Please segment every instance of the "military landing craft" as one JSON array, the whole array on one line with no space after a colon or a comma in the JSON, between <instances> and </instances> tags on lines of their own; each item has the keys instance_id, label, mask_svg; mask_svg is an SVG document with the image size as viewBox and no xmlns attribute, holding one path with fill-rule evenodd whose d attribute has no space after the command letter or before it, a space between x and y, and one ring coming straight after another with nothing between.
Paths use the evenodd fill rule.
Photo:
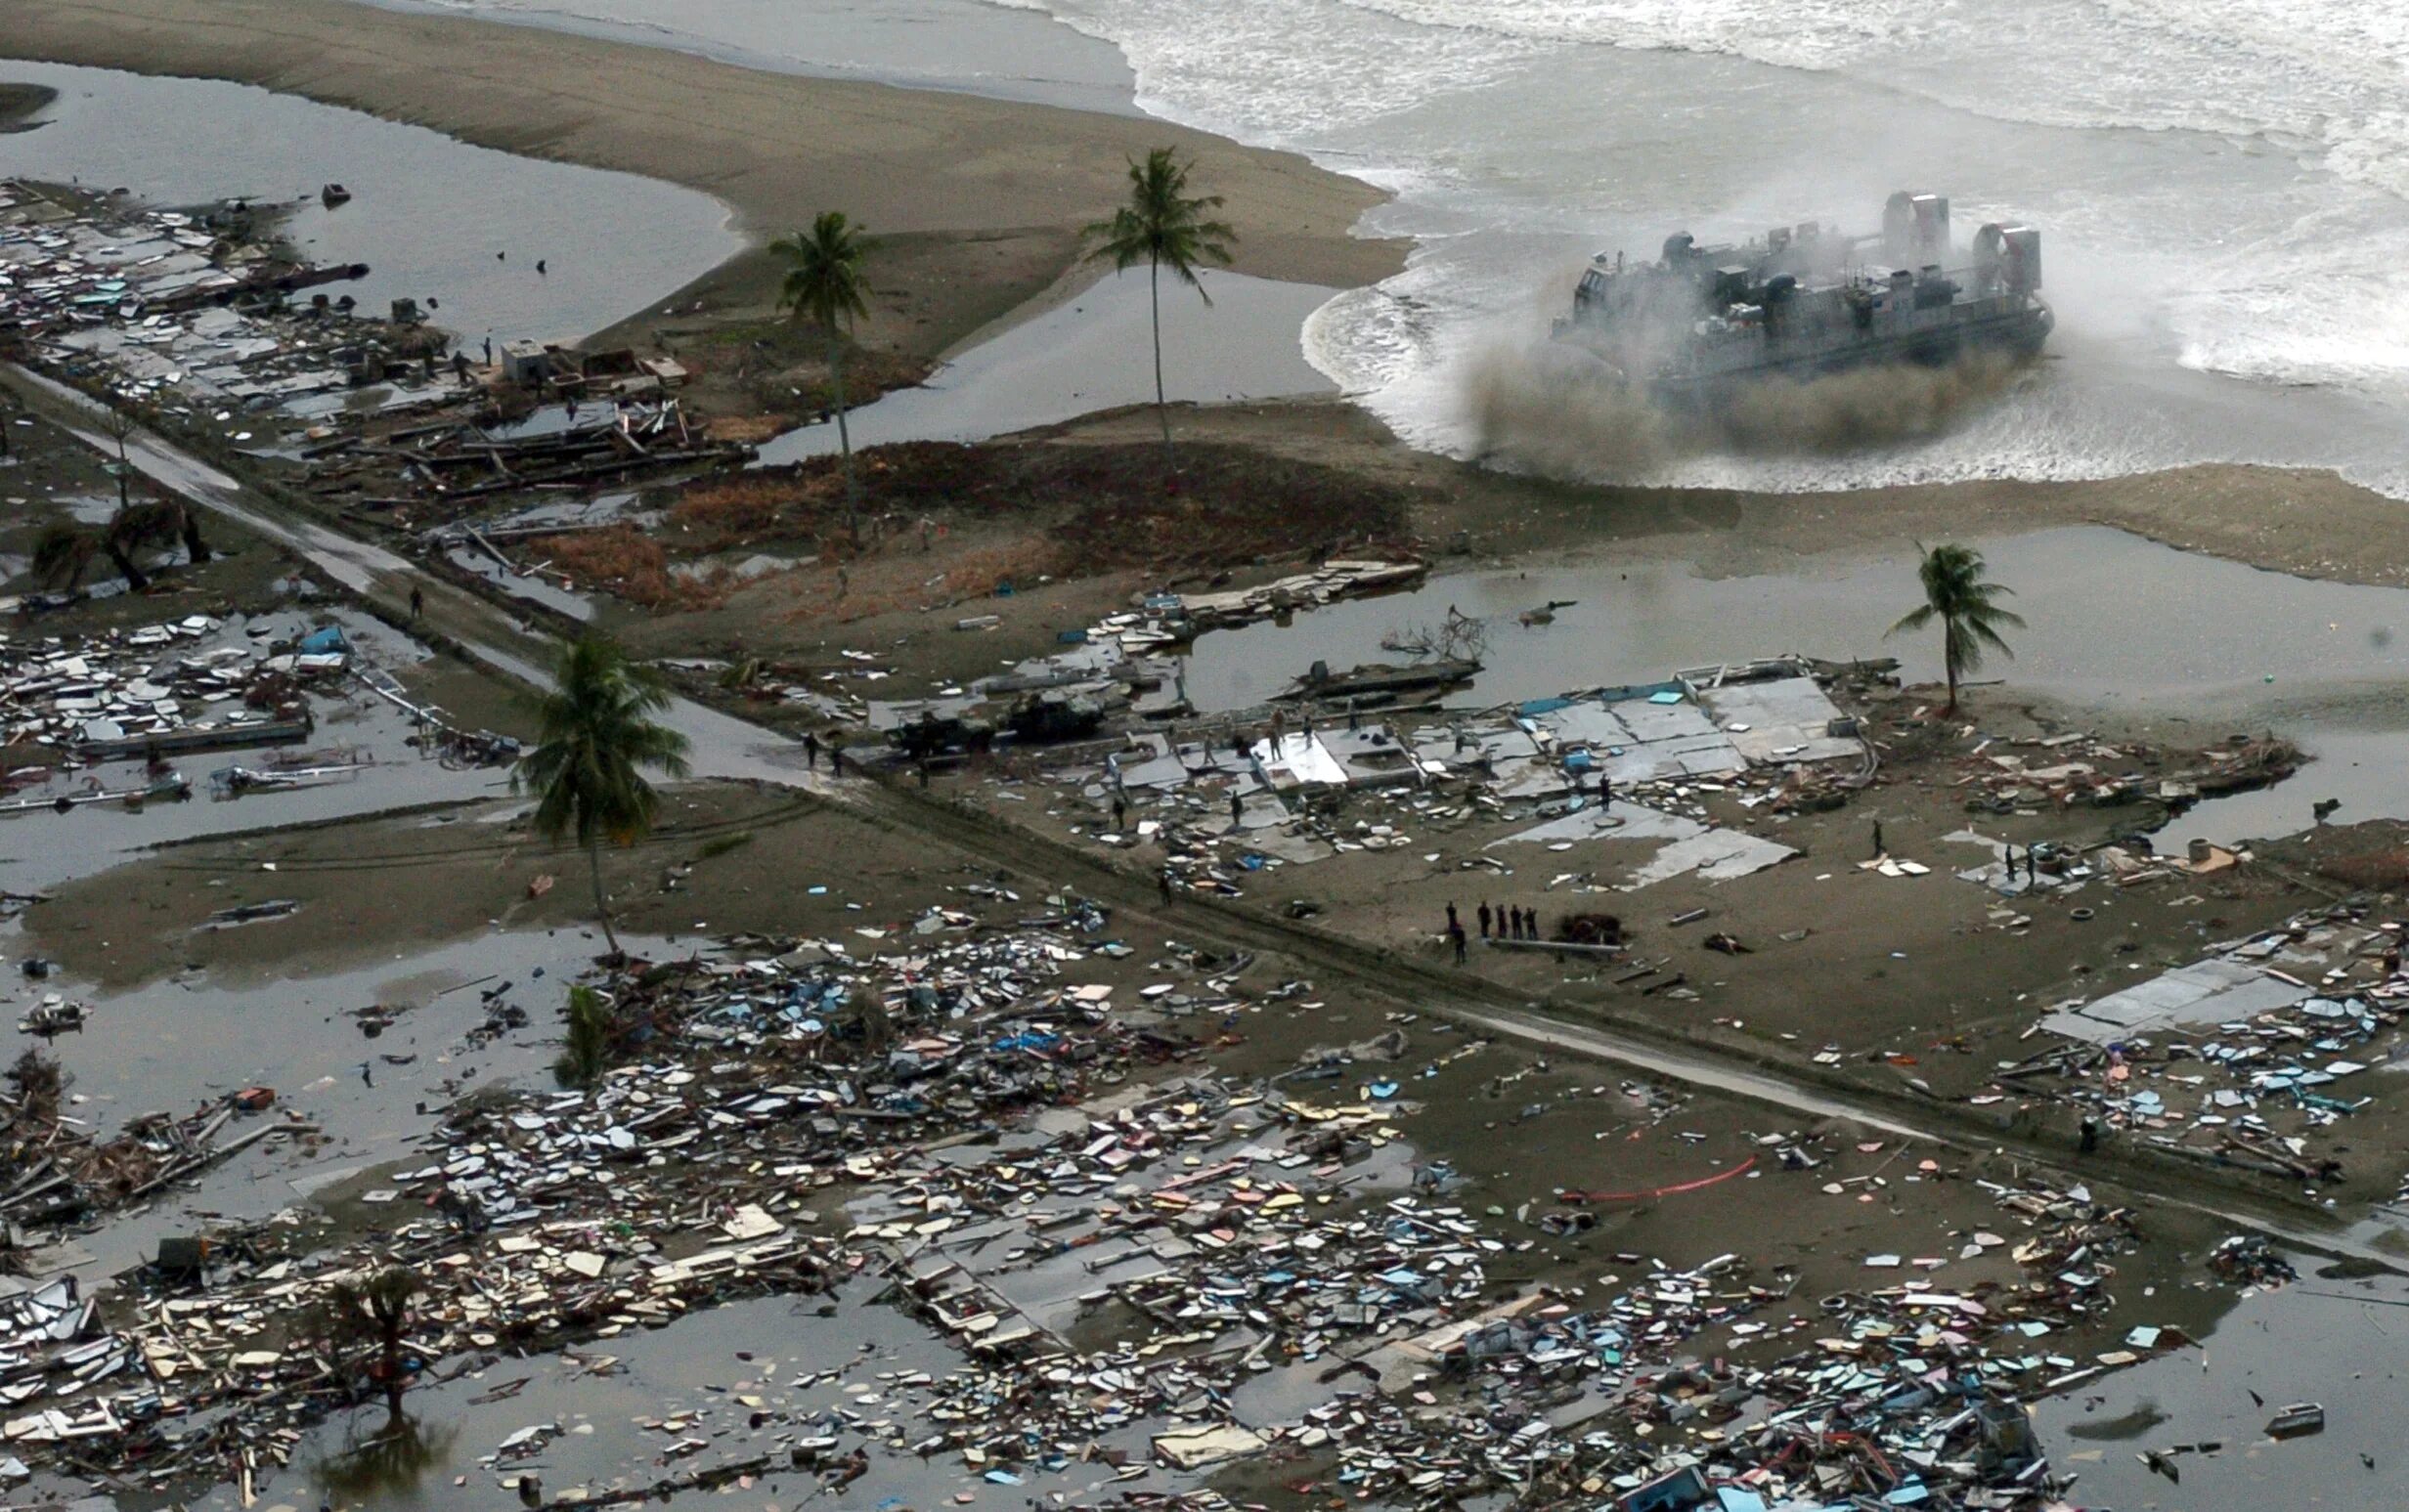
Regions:
<instances>
[{"instance_id":1,"label":"military landing craft","mask_svg":"<svg viewBox=\"0 0 2409 1512\"><path fill-rule=\"evenodd\" d=\"M1700 246L1686 232L1665 239L1660 261L1627 265L1621 255L1599 255L1580 279L1570 317L1555 324L1555 339L1589 349L1629 380L1671 402L1714 406L1741 385L1770 376L1797 380L1881 364L1944 365L1983 352L2026 359L2040 352L2054 317L2041 298L2039 233L2021 224L1983 225L1963 256L1953 247L1947 197L1901 192L1887 201L1880 233L1852 237L1811 223L1777 230L1744 245Z\"/></svg>"}]
</instances>

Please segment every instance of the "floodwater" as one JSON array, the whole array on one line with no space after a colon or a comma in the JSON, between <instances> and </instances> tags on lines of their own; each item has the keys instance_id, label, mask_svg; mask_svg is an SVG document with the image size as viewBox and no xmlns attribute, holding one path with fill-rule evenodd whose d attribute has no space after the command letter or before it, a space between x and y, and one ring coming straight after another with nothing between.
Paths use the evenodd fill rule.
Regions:
<instances>
[{"instance_id":1,"label":"floodwater","mask_svg":"<svg viewBox=\"0 0 2409 1512\"><path fill-rule=\"evenodd\" d=\"M1109 274L1081 293L963 352L918 387L898 391L849 413L850 438L855 448L901 441L972 441L1061 421L1097 410L1155 400L1147 276L1132 272ZM1209 272L1203 274L1209 306L1193 290L1168 281L1161 294L1165 393L1172 402L1211 403L1331 392L1333 384L1306 361L1297 333L1305 318L1335 291L1325 287ZM761 448L761 464L785 463L837 451L837 427L827 421L789 432Z\"/></svg>"},{"instance_id":2,"label":"floodwater","mask_svg":"<svg viewBox=\"0 0 2409 1512\"><path fill-rule=\"evenodd\" d=\"M259 765L266 753L235 751L175 756L168 763L193 783L193 796L181 801L153 801L136 810L114 803L82 804L63 813L48 808L0 816L0 890L31 894L112 866L143 848L241 831L386 811L435 801L471 799L507 792L506 771L452 770L405 743L415 732L408 714L355 685L338 696L312 700L318 727L301 749L358 748L371 758L355 780L227 799L209 797L209 773L230 765ZM286 637L328 619L341 626L360 655L393 671L429 654L362 614L295 609L230 623L220 641L241 640L243 629L264 627ZM100 766L30 793L37 798L74 791L88 775L112 792L143 785L143 763L138 759Z\"/></svg>"},{"instance_id":3,"label":"floodwater","mask_svg":"<svg viewBox=\"0 0 2409 1512\"><path fill-rule=\"evenodd\" d=\"M2295 1257L2303 1274L2300 1283L2241 1301L2199 1348L2183 1349L2037 1405L2037 1424L2057 1469L2082 1475L2072 1499L2076 1505L2219 1512L2229 1509L2371 1508L2409 1504L2409 1454L2402 1447L2400 1402L2409 1367L2409 1283L2395 1277L2354 1280L2317 1279L2311 1259ZM2263 1430L2276 1409L2298 1402L2321 1402L2329 1424L2322 1435L2278 1442ZM2110 1422L2145 1408L2165 1419L2127 1439L2085 1442L2071 1431ZM2181 1481L2172 1485L2138 1460L2139 1451L2220 1440L2220 1451L2173 1456Z\"/></svg>"},{"instance_id":4,"label":"floodwater","mask_svg":"<svg viewBox=\"0 0 2409 1512\"><path fill-rule=\"evenodd\" d=\"M504 1504L501 1482L527 1473L541 1478L547 1497L580 1485L630 1486L774 1452L781 1461L749 1487L746 1503L787 1507L813 1501L835 1508L970 1507L1020 1512L1038 1491L1078 1504L1101 1504L1121 1490L1164 1490L1172 1478L1159 1472L1122 1484L1110 1464L1072 1459L1058 1472L1016 1464L1005 1483L975 1474L952 1449L923 1459L907 1447L943 1428L915 1410L926 1394L896 1379L919 1371L939 1379L969 1364L944 1339L879 1298L884 1280L865 1276L833 1294L753 1299L694 1314L659 1329L630 1331L566 1354L500 1361L470 1376L411 1393L408 1402L429 1448L410 1475L335 1481L341 1505L369 1509ZM321 1484L343 1471L345 1446L375 1438L384 1424L382 1405L371 1405L311 1432L293 1460L298 1472ZM816 1476L785 1465L784 1443L821 1434L839 1441L830 1457L866 1449L867 1471L841 1490L815 1494ZM505 1437L538 1424L560 1430L532 1454L484 1465ZM269 1489L285 1503L305 1502L302 1481L288 1478ZM235 1507L234 1490L222 1488L196 1507ZM1116 1437L1116 1446L1143 1451L1143 1432L1132 1428ZM673 1443L709 1441L664 1459ZM464 1474L469 1486L455 1498L451 1482ZM506 1400L478 1402L501 1390Z\"/></svg>"},{"instance_id":5,"label":"floodwater","mask_svg":"<svg viewBox=\"0 0 2409 1512\"><path fill-rule=\"evenodd\" d=\"M2226 842L2290 833L2308 824L2313 800L2340 797L2339 820L2409 815L2409 591L2316 582L2186 553L2105 528L2068 528L1973 541L2029 625L2007 633L2015 659L1993 658L1976 678L2010 678L2013 689L1970 695L1976 719L1986 699L2026 691L2157 720L2166 738L2204 740L2274 727L2326 757L2277 789L2200 805L2179 822L2182 834ZM1440 624L1451 607L1487 622L1486 670L1451 704L1481 708L1588 687L1653 681L1686 669L1793 651L1832 661L1898 657L1909 681L1939 679L1939 634L1888 637L1887 628L1920 600L1911 546L1783 561L1780 572L1706 578L1686 564L1647 558L1547 571L1471 573L1436 578L1415 592L1333 605L1282 626L1268 622L1202 637L1187 664L1187 692L1202 711L1247 707L1281 689L1321 658L1335 669L1399 659L1379 644L1388 632ZM1520 612L1562 600L1551 625L1524 626Z\"/></svg>"},{"instance_id":6,"label":"floodwater","mask_svg":"<svg viewBox=\"0 0 2409 1512\"><path fill-rule=\"evenodd\" d=\"M615 323L644 304L699 277L742 248L726 208L705 194L648 179L523 157L463 144L439 133L248 86L0 60L0 79L48 85L60 94L29 130L0 135L0 175L131 191L153 204L193 205L233 197L298 204L286 232L306 256L323 263L367 263L370 278L326 288L380 315L394 297L415 297L437 324L471 346L485 337L572 340ZM338 182L352 191L352 201L329 210L318 198L323 185Z\"/></svg>"},{"instance_id":7,"label":"floodwater","mask_svg":"<svg viewBox=\"0 0 2409 1512\"><path fill-rule=\"evenodd\" d=\"M192 1184L177 1184L138 1212L116 1218L51 1256L41 1269L73 1269L90 1284L151 1259L159 1237L231 1222L263 1220L318 1190L408 1154L450 1102L497 1082L543 1087L559 1045L559 1006L566 989L602 946L583 929L485 933L349 969L316 972L304 968L265 980L184 972L118 995L101 995L58 975L0 993L0 1014L12 1016L46 990L62 992L94 1008L85 1030L56 1037L47 1048L74 1077L72 1113L107 1134L143 1112L190 1113L211 1099L259 1085L278 1093L274 1110L230 1124L220 1139L236 1138L263 1118L296 1115L325 1134L327 1143L309 1152L281 1136L255 1143ZM504 986L529 1022L487 1045L471 1046L464 1036L487 1019L485 993ZM372 1039L363 1032L357 1012L381 1005L397 1016ZM273 931L281 922L267 919L242 928Z\"/></svg>"}]
</instances>

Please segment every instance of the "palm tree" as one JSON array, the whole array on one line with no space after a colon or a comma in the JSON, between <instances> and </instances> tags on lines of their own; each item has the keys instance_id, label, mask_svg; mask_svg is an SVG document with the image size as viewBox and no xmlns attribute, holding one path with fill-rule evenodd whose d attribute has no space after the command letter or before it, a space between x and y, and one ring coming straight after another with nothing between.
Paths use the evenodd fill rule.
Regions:
<instances>
[{"instance_id":1,"label":"palm tree","mask_svg":"<svg viewBox=\"0 0 2409 1512\"><path fill-rule=\"evenodd\" d=\"M1999 633L1999 626L2025 627L2022 618L1996 604L1995 599L2014 590L1983 580L1985 562L1980 553L1966 546L1947 543L1926 550L1919 545L1922 554L1919 569L1926 603L1900 619L1885 634L1917 630L1939 618L1944 626L1944 660L1949 695L1946 713L1956 712L1959 678L1981 668L1986 646L2011 658L2014 654Z\"/></svg>"},{"instance_id":2,"label":"palm tree","mask_svg":"<svg viewBox=\"0 0 2409 1512\"><path fill-rule=\"evenodd\" d=\"M655 673L631 662L614 642L590 635L564 647L554 669L554 687L539 704L540 743L523 757L513 780L540 795L532 822L539 833L555 843L571 831L588 853L596 907L612 953L620 953L599 872L599 843L632 844L652 829L658 796L639 768L656 767L672 778L685 776L687 738L649 717L669 708L670 697Z\"/></svg>"},{"instance_id":3,"label":"palm tree","mask_svg":"<svg viewBox=\"0 0 2409 1512\"><path fill-rule=\"evenodd\" d=\"M819 328L825 334L848 503L848 527L854 545L859 546L859 493L850 444L842 364L844 335L856 318L866 315L869 290L860 267L870 246L843 213L831 210L817 215L809 234L799 232L772 243L770 251L790 265L779 294L778 307Z\"/></svg>"},{"instance_id":4,"label":"palm tree","mask_svg":"<svg viewBox=\"0 0 2409 1512\"><path fill-rule=\"evenodd\" d=\"M324 1337L338 1360L352 1348L372 1348L375 1358L366 1371L384 1391L390 1421L403 1421L402 1402L407 1382L404 1370L404 1348L415 1301L425 1289L417 1274L397 1263L364 1277L335 1280L325 1295L316 1331Z\"/></svg>"},{"instance_id":5,"label":"palm tree","mask_svg":"<svg viewBox=\"0 0 2409 1512\"><path fill-rule=\"evenodd\" d=\"M1167 269L1181 281L1196 288L1207 306L1211 302L1197 274L1200 261L1229 264L1236 234L1228 224L1204 217L1223 202L1219 195L1189 197L1186 193L1190 164L1178 163L1170 148L1153 150L1143 161L1129 160L1129 198L1110 219L1087 226L1082 235L1095 243L1089 261L1109 261L1120 272L1143 263L1149 267L1158 410L1168 459L1171 454L1171 438L1164 393L1159 289L1161 273Z\"/></svg>"}]
</instances>

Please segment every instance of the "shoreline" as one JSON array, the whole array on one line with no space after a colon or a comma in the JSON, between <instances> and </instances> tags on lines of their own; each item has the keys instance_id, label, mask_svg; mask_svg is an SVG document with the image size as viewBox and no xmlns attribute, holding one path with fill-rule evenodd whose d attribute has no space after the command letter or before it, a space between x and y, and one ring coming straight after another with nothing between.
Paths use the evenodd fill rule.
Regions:
<instances>
[{"instance_id":1,"label":"shoreline","mask_svg":"<svg viewBox=\"0 0 2409 1512\"><path fill-rule=\"evenodd\" d=\"M1403 266L1404 243L1354 237L1358 218L1387 197L1376 188L1306 161L1149 117L1112 115L948 91L751 69L694 55L558 30L324 0L23 0L0 48L9 58L241 83L434 130L474 145L675 183L720 198L753 246L722 268L732 270L769 238L831 207L908 251L884 283L860 340L931 357L995 322L998 284L1016 305L1074 271L1079 228L1108 214L1120 196L1126 158L1167 145L1195 161L1198 188L1227 198L1222 212L1239 232L1234 271L1286 281L1350 286L1379 281ZM635 300L629 318L662 303Z\"/></svg>"}]
</instances>

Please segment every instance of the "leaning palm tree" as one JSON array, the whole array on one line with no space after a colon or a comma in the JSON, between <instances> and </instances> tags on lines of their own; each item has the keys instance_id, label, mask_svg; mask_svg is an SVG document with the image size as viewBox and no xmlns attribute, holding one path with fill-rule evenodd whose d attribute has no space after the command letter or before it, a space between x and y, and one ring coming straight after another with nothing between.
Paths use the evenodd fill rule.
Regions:
<instances>
[{"instance_id":1,"label":"leaning palm tree","mask_svg":"<svg viewBox=\"0 0 2409 1512\"><path fill-rule=\"evenodd\" d=\"M1960 677L1981 668L1986 646L2013 659L2013 652L1999 633L2000 626L2024 628L2026 621L1996 604L1995 599L2014 590L1983 580L1985 562L1980 553L1966 546L1947 543L1925 550L1920 545L1919 575L1925 596L1924 604L1900 619L1886 634L1919 630L1937 618L1944 626L1944 662L1949 693L1946 713L1955 713Z\"/></svg>"},{"instance_id":2,"label":"leaning palm tree","mask_svg":"<svg viewBox=\"0 0 2409 1512\"><path fill-rule=\"evenodd\" d=\"M136 553L183 543L194 566L208 562L212 556L198 530L196 515L181 499L143 499L120 507L112 516L102 536L101 546L125 578L130 588L137 591L148 585L148 579L136 564Z\"/></svg>"},{"instance_id":3,"label":"leaning palm tree","mask_svg":"<svg viewBox=\"0 0 2409 1512\"><path fill-rule=\"evenodd\" d=\"M770 250L790 266L779 292L778 307L820 329L825 336L847 495L849 532L855 545L859 544L859 497L848 429L843 373L843 345L853 322L867 313L866 297L870 292L860 267L869 245L842 212L828 210L816 217L809 234L800 232L772 243Z\"/></svg>"},{"instance_id":4,"label":"leaning palm tree","mask_svg":"<svg viewBox=\"0 0 2409 1512\"><path fill-rule=\"evenodd\" d=\"M588 854L596 908L612 954L620 953L599 871L599 846L604 840L630 845L652 829L658 796L640 769L651 766L674 778L687 774L686 738L650 717L669 707L670 697L655 674L630 661L616 643L588 636L564 647L555 666L553 686L539 707L540 742L522 759L512 781L539 795L532 822L539 833L555 843L571 832Z\"/></svg>"},{"instance_id":5,"label":"leaning palm tree","mask_svg":"<svg viewBox=\"0 0 2409 1512\"><path fill-rule=\"evenodd\" d=\"M1161 274L1166 269L1211 303L1197 273L1200 262L1230 263L1236 233L1228 224L1205 217L1223 202L1219 195L1190 197L1186 193L1190 164L1178 163L1170 148L1153 150L1143 161L1129 160L1129 199L1108 220L1089 225L1082 235L1094 244L1088 260L1111 262L1118 272L1143 264L1149 267L1157 402L1167 460L1171 454L1171 436L1164 393L1159 289Z\"/></svg>"}]
</instances>

